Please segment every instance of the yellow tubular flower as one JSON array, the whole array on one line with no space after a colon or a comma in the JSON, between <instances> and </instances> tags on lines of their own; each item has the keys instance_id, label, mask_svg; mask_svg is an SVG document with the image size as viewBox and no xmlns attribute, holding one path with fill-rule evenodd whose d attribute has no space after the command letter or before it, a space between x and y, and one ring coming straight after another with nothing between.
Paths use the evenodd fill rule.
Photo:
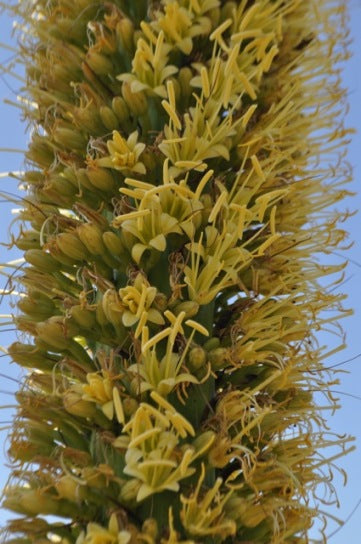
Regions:
<instances>
[{"instance_id":1,"label":"yellow tubular flower","mask_svg":"<svg viewBox=\"0 0 361 544\"><path fill-rule=\"evenodd\" d=\"M188 372L180 372L182 361L177 354L168 349L166 355L162 358L160 362L158 361L155 348L151 350L147 350L142 357L142 362L129 366L128 371L134 375L136 382L139 386L139 392L142 393L149 390L156 390L161 396L166 396L177 387L180 383L198 383L197 378Z\"/></svg>"},{"instance_id":2,"label":"yellow tubular flower","mask_svg":"<svg viewBox=\"0 0 361 544\"><path fill-rule=\"evenodd\" d=\"M189 433L194 434L192 426L179 414L175 412L173 408L167 411L169 404L165 403L166 409L165 413L143 402L132 418L125 426L123 430L129 435L130 439L125 457L126 463L124 473L142 482L137 493L137 502L142 501L152 494L166 490L179 491L179 481L193 474L195 469L189 467L195 456L195 450L190 446L182 452L179 448L179 436L186 437ZM157 403L159 400L161 408L165 401L156 395Z\"/></svg>"},{"instance_id":3,"label":"yellow tubular flower","mask_svg":"<svg viewBox=\"0 0 361 544\"><path fill-rule=\"evenodd\" d=\"M164 84L166 79L178 71L176 66L168 64L168 57L171 47L165 43L163 30L161 31L155 41L155 44L149 43L144 38L139 38L136 51L132 63L132 73L119 75L117 79L130 83L132 92L146 91L151 95L166 96L166 92Z\"/></svg>"},{"instance_id":4,"label":"yellow tubular flower","mask_svg":"<svg viewBox=\"0 0 361 544\"><path fill-rule=\"evenodd\" d=\"M181 521L187 533L196 537L201 537L222 535L229 536L234 535L236 531L236 524L232 519L227 519L224 513L223 508L231 494L220 496L219 491L223 481L220 478L215 481L213 488L209 489L201 499L200 492L205 475L205 469L202 463L201 474L194 492L190 497L181 496L182 507L181 514Z\"/></svg>"},{"instance_id":5,"label":"yellow tubular flower","mask_svg":"<svg viewBox=\"0 0 361 544\"><path fill-rule=\"evenodd\" d=\"M118 402L118 410L116 410L117 416L123 419L125 417L119 415L122 409L119 405L120 402L119 393L114 393L117 395L117 402L114 397L113 377L108 371L103 370L101 374L97 373L88 373L86 377L88 383L82 386L83 395L82 396L83 400L93 402L100 406L103 413L109 420L113 419L114 413L114 404Z\"/></svg>"},{"instance_id":6,"label":"yellow tubular flower","mask_svg":"<svg viewBox=\"0 0 361 544\"><path fill-rule=\"evenodd\" d=\"M139 159L145 148L145 143L137 143L138 137L138 132L136 131L129 135L128 139L126 140L122 137L118 131L113 131L113 136L112 140L108 140L107 145L109 157L100 158L93 161L98 167L102 167L113 168L122 172L126 175L131 173L145 174L146 171L143 163Z\"/></svg>"},{"instance_id":7,"label":"yellow tubular flower","mask_svg":"<svg viewBox=\"0 0 361 544\"><path fill-rule=\"evenodd\" d=\"M120 530L118 524L116 516L113 513L110 518L108 527L107 529L96 523L89 523L87 526L86 532L82 532L76 540L76 544L128 544L131 539L131 532L124 530Z\"/></svg>"},{"instance_id":8,"label":"yellow tubular flower","mask_svg":"<svg viewBox=\"0 0 361 544\"><path fill-rule=\"evenodd\" d=\"M137 338L140 334L143 327L148 321L152 323L160 325L164 324L164 319L159 311L152 307L157 292L156 288L150 286L142 274L138 274L136 277L132 286L128 286L119 290L119 297L122 310L122 322L126 327L130 327L139 322L135 334Z\"/></svg>"}]
</instances>

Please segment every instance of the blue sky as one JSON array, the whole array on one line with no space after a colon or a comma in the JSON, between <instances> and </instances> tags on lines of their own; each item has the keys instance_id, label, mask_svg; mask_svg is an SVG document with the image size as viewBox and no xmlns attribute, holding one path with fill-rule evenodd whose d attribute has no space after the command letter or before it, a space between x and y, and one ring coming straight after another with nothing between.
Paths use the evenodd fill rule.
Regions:
<instances>
[{"instance_id":1,"label":"blue sky","mask_svg":"<svg viewBox=\"0 0 361 544\"><path fill-rule=\"evenodd\" d=\"M335 479L342 508L331 511L341 519L346 519L361 499L361 401L352 396L361 396L361 357L341 367L350 373L340 374L341 384L333 389L341 392L338 396L343 407L330 419L330 424L334 430L340 434L346 433L356 436L358 449L339 463L348 472L348 485L342 488L341 478ZM348 220L347 228L350 233L350 239L356 241L347 254L350 261L347 273L347 280L341 289L349 295L348 307L354 308L354 315L344 320L343 326L347 333L347 349L333 357L328 363L333 364L355 357L361 350L361 213ZM347 121L348 126L361 127L361 0L350 0L350 36L352 40L351 49L353 56L345 67L343 75L343 84L348 90L350 108ZM0 148L25 149L27 138L24 134L24 127L19 118L21 113L19 109L10 107L3 103L4 97L16 101L16 91L20 85L18 81L2 76L0 80ZM0 406L13 405L14 397L9 392L17 390L17 383L11 380L19 378L21 372L13 365L9 365L6 357L0 357ZM350 145L349 160L354 168L354 181L352 189L359 194L345 204L350 210L360 209L361 151L361 133L354 136ZM344 527L329 539L330 544L359 544L361 531L361 505ZM22 169L22 158L21 153L0 153L0 172ZM14 206L4 202L0 195L0 238L3 242L7 237L7 227L12 218L11 210ZM11 43L11 20L0 14L0 42ZM6 450L6 429L0 432L0 467L4 467L6 462L3 454ZM16 189L16 181L0 177L0 190L12 192ZM0 429L7 426L10 417L11 409L0 409ZM0 332L0 345L6 346L14 340L13 332ZM14 257L4 247L0 246L0 263L5 262ZM7 468L0 468L0 488L7 481ZM13 53L0 49L0 63L9 58ZM0 515L0 527L10 513L3 511ZM1 314L9 311L5 304L1 304ZM4 286L4 279L0 274L0 286ZM329 533L333 532L330 526Z\"/></svg>"}]
</instances>

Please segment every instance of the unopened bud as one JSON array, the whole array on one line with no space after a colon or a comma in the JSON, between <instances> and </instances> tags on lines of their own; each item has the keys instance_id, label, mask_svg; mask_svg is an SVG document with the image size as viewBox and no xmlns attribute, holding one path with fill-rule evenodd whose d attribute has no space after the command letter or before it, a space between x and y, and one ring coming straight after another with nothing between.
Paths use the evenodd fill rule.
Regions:
<instances>
[{"instance_id":1,"label":"unopened bud","mask_svg":"<svg viewBox=\"0 0 361 544\"><path fill-rule=\"evenodd\" d=\"M42 271L47 272L54 272L59 270L59 264L51 255L40 249L30 249L25 252L24 257L27 262Z\"/></svg>"},{"instance_id":2,"label":"unopened bud","mask_svg":"<svg viewBox=\"0 0 361 544\"><path fill-rule=\"evenodd\" d=\"M178 77L178 81L180 88L180 95L182 100L186 99L191 96L192 90L192 86L191 88L190 82L193 77L193 73L191 69L188 67L182 67L179 71Z\"/></svg>"},{"instance_id":3,"label":"unopened bud","mask_svg":"<svg viewBox=\"0 0 361 544\"><path fill-rule=\"evenodd\" d=\"M3 503L4 507L27 516L36 516L41 514L46 515L55 514L59 513L59 504L58 500L54 499L42 489L28 489L24 488L11 488L8 490L6 498Z\"/></svg>"},{"instance_id":4,"label":"unopened bud","mask_svg":"<svg viewBox=\"0 0 361 544\"><path fill-rule=\"evenodd\" d=\"M102 230L93 223L84 223L76 229L80 240L91 254L96 255L101 255L105 252L105 248L102 237Z\"/></svg>"},{"instance_id":5,"label":"unopened bud","mask_svg":"<svg viewBox=\"0 0 361 544\"><path fill-rule=\"evenodd\" d=\"M113 98L112 103L112 108L120 123L122 123L126 122L129 118L129 110L124 100L121 96L117 96Z\"/></svg>"},{"instance_id":6,"label":"unopened bud","mask_svg":"<svg viewBox=\"0 0 361 544\"><path fill-rule=\"evenodd\" d=\"M23 180L30 184L37 185L41 185L44 181L44 174L42 171L38 171L34 170L36 171L28 171L24 173Z\"/></svg>"},{"instance_id":7,"label":"unopened bud","mask_svg":"<svg viewBox=\"0 0 361 544\"><path fill-rule=\"evenodd\" d=\"M83 400L81 393L71 389L68 389L63 396L63 402L65 410L69 413L78 417L91 418L95 416L97 408L93 402Z\"/></svg>"},{"instance_id":8,"label":"unopened bud","mask_svg":"<svg viewBox=\"0 0 361 544\"><path fill-rule=\"evenodd\" d=\"M113 110L110 107L106 106L102 106L99 111L101 119L104 125L107 129L111 131L117 129L119 126L119 121Z\"/></svg>"},{"instance_id":9,"label":"unopened bud","mask_svg":"<svg viewBox=\"0 0 361 544\"><path fill-rule=\"evenodd\" d=\"M128 249L129 252L131 252L133 247L137 242L138 241L134 235L128 231L124 229L122 229L121 234L121 240L124 246Z\"/></svg>"},{"instance_id":10,"label":"unopened bud","mask_svg":"<svg viewBox=\"0 0 361 544\"><path fill-rule=\"evenodd\" d=\"M135 413L139 406L139 404L134 398L130 397L125 397L122 401L123 408L125 416L130 417Z\"/></svg>"},{"instance_id":11,"label":"unopened bud","mask_svg":"<svg viewBox=\"0 0 361 544\"><path fill-rule=\"evenodd\" d=\"M83 136L76 128L70 128L59 126L54 129L52 135L55 142L59 144L63 147L67 149L76 150L80 150L84 148L86 144L86 142Z\"/></svg>"},{"instance_id":12,"label":"unopened bud","mask_svg":"<svg viewBox=\"0 0 361 544\"><path fill-rule=\"evenodd\" d=\"M37 320L42 321L53 314L55 307L51 300L49 298L47 303L46 299L41 301L36 300L30 296L26 296L21 298L20 298L17 304L18 308L23 312L29 315L34 319L39 319Z\"/></svg>"},{"instance_id":13,"label":"unopened bud","mask_svg":"<svg viewBox=\"0 0 361 544\"><path fill-rule=\"evenodd\" d=\"M87 190L94 191L94 186L90 181L86 173L87 172L85 168L80 168L76 170L76 177L78 185L82 188L89 189Z\"/></svg>"},{"instance_id":14,"label":"unopened bud","mask_svg":"<svg viewBox=\"0 0 361 544\"><path fill-rule=\"evenodd\" d=\"M147 172L152 172L155 170L157 163L156 157L153 150L151 149L147 148L143 151L141 160L144 165Z\"/></svg>"},{"instance_id":15,"label":"unopened bud","mask_svg":"<svg viewBox=\"0 0 361 544\"><path fill-rule=\"evenodd\" d=\"M210 351L219 347L220 345L220 339L216 337L213 337L209 339L203 344L203 348L208 351Z\"/></svg>"},{"instance_id":16,"label":"unopened bud","mask_svg":"<svg viewBox=\"0 0 361 544\"><path fill-rule=\"evenodd\" d=\"M51 148L49 144L48 140L45 136L41 136L35 133L34 133L28 150L25 154L26 158L40 166L46 169L49 169L54 160L54 152Z\"/></svg>"},{"instance_id":17,"label":"unopened bud","mask_svg":"<svg viewBox=\"0 0 361 544\"><path fill-rule=\"evenodd\" d=\"M84 488L77 483L70 475L65 475L56 482L55 487L59 496L73 502L77 502L83 498L84 494Z\"/></svg>"},{"instance_id":18,"label":"unopened bud","mask_svg":"<svg viewBox=\"0 0 361 544\"><path fill-rule=\"evenodd\" d=\"M116 34L119 42L121 46L121 49L125 50L129 53L133 54L134 50L134 43L133 39L134 31L134 25L132 21L128 17L124 17L117 23L116 30Z\"/></svg>"},{"instance_id":19,"label":"unopened bud","mask_svg":"<svg viewBox=\"0 0 361 544\"><path fill-rule=\"evenodd\" d=\"M192 445L195 449L195 450L198 455L202 455L206 453L212 445L214 442L216 438L216 436L215 432L211 431L206 431L201 434L193 441Z\"/></svg>"},{"instance_id":20,"label":"unopened bud","mask_svg":"<svg viewBox=\"0 0 361 544\"><path fill-rule=\"evenodd\" d=\"M122 325L122 316L123 312L118 294L115 290L109 289L103 294L102 304L105 315L110 323L112 323L116 328L118 325Z\"/></svg>"},{"instance_id":21,"label":"unopened bud","mask_svg":"<svg viewBox=\"0 0 361 544\"><path fill-rule=\"evenodd\" d=\"M185 301L176 305L174 309L174 313L178 316L181 312L185 312L185 318L190 318L194 316L198 313L199 309L199 305L197 302L193 301Z\"/></svg>"},{"instance_id":22,"label":"unopened bud","mask_svg":"<svg viewBox=\"0 0 361 544\"><path fill-rule=\"evenodd\" d=\"M52 370L60 358L60 355L48 355L37 345L33 345L23 344L19 342L16 342L8 347L8 353L14 362L25 368L36 368L48 372Z\"/></svg>"},{"instance_id":23,"label":"unopened bud","mask_svg":"<svg viewBox=\"0 0 361 544\"><path fill-rule=\"evenodd\" d=\"M207 12L207 16L210 20L212 24L212 28L216 28L219 24L221 12L220 7L217 6Z\"/></svg>"},{"instance_id":24,"label":"unopened bud","mask_svg":"<svg viewBox=\"0 0 361 544\"><path fill-rule=\"evenodd\" d=\"M148 103L146 95L143 91L137 92L133 92L131 89L131 85L127 82L123 82L122 87L122 94L125 101L130 111L136 116L140 116L146 113L148 107Z\"/></svg>"},{"instance_id":25,"label":"unopened bud","mask_svg":"<svg viewBox=\"0 0 361 544\"><path fill-rule=\"evenodd\" d=\"M201 213L202 222L203 224L208 223L208 219L212 209L213 209L213 203L212 198L210 194L205 194L201 195L200 200L203 206Z\"/></svg>"},{"instance_id":26,"label":"unopened bud","mask_svg":"<svg viewBox=\"0 0 361 544\"><path fill-rule=\"evenodd\" d=\"M195 371L200 369L201 368L206 364L207 358L205 350L201 347L197 346L193 348L189 351L188 358L188 365L191 371Z\"/></svg>"},{"instance_id":27,"label":"unopened bud","mask_svg":"<svg viewBox=\"0 0 361 544\"><path fill-rule=\"evenodd\" d=\"M60 233L56 238L56 243L61 252L68 257L77 261L87 260L88 254L86 248L76 235L71 233Z\"/></svg>"},{"instance_id":28,"label":"unopened bud","mask_svg":"<svg viewBox=\"0 0 361 544\"><path fill-rule=\"evenodd\" d=\"M38 323L36 326L36 331L40 339L50 346L59 349L67 349L71 342L71 337L72 336L68 337L69 331L67 331L61 318L57 316L53 316L46 321Z\"/></svg>"},{"instance_id":29,"label":"unopened bud","mask_svg":"<svg viewBox=\"0 0 361 544\"><path fill-rule=\"evenodd\" d=\"M124 253L124 249L120 239L114 232L108 231L103 233L102 238L105 245L107 249L112 256L119 257Z\"/></svg>"},{"instance_id":30,"label":"unopened bud","mask_svg":"<svg viewBox=\"0 0 361 544\"><path fill-rule=\"evenodd\" d=\"M58 262L66 266L68 266L73 267L74 263L74 259L69 257L64 254L56 244L56 240L54 239L47 244L47 246L52 257Z\"/></svg>"},{"instance_id":31,"label":"unopened bud","mask_svg":"<svg viewBox=\"0 0 361 544\"><path fill-rule=\"evenodd\" d=\"M63 177L59 176L52 176L48 182L44 186L44 190L47 194L51 195L51 194L55 193L60 196L67 197L72 197L76 194L76 189L68 180Z\"/></svg>"},{"instance_id":32,"label":"unopened bud","mask_svg":"<svg viewBox=\"0 0 361 544\"><path fill-rule=\"evenodd\" d=\"M95 326L96 322L96 318L94 312L88 309L84 308L80 305L76 305L71 308L70 313L72 317L79 326L85 329L90 329Z\"/></svg>"},{"instance_id":33,"label":"unopened bud","mask_svg":"<svg viewBox=\"0 0 361 544\"><path fill-rule=\"evenodd\" d=\"M40 239L39 232L32 230L28 230L26 231L22 231L21 236L15 242L15 244L17 248L25 251L31 249L36 248L40 248Z\"/></svg>"},{"instance_id":34,"label":"unopened bud","mask_svg":"<svg viewBox=\"0 0 361 544\"><path fill-rule=\"evenodd\" d=\"M228 354L228 350L225 348L220 347L208 352L208 358L210 362L212 370L216 371L221 369L227 366Z\"/></svg>"},{"instance_id":35,"label":"unopened bud","mask_svg":"<svg viewBox=\"0 0 361 544\"><path fill-rule=\"evenodd\" d=\"M114 190L115 186L115 182L113 177L111 173L107 169L103 168L97 168L89 168L85 171L91 184L97 189L107 192Z\"/></svg>"},{"instance_id":36,"label":"unopened bud","mask_svg":"<svg viewBox=\"0 0 361 544\"><path fill-rule=\"evenodd\" d=\"M234 1L229 1L225 2L221 9L221 22L222 22L229 18L233 19L234 15L237 11L238 7L236 2Z\"/></svg>"},{"instance_id":37,"label":"unopened bud","mask_svg":"<svg viewBox=\"0 0 361 544\"><path fill-rule=\"evenodd\" d=\"M96 320L99 325L103 327L107 325L109 322L105 314L103 307L102 301L101 301L97 303L95 315L96 315Z\"/></svg>"},{"instance_id":38,"label":"unopened bud","mask_svg":"<svg viewBox=\"0 0 361 544\"><path fill-rule=\"evenodd\" d=\"M87 467L82 470L82 478L86 481L89 486L95 488L100 489L104 489L104 488L106 484L106 479L105 475L100 472L97 468Z\"/></svg>"},{"instance_id":39,"label":"unopened bud","mask_svg":"<svg viewBox=\"0 0 361 544\"><path fill-rule=\"evenodd\" d=\"M98 52L94 48L90 48L86 56L86 62L93 72L98 75L103 75L105 76L113 73L113 64L109 57Z\"/></svg>"}]
</instances>

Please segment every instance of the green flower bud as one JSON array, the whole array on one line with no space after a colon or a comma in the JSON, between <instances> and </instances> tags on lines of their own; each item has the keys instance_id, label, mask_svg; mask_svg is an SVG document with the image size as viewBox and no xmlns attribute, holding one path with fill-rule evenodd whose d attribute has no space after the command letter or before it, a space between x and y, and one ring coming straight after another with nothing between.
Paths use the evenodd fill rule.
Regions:
<instances>
[{"instance_id":1,"label":"green flower bud","mask_svg":"<svg viewBox=\"0 0 361 544\"><path fill-rule=\"evenodd\" d=\"M225 366L227 366L228 356L228 349L219 347L208 352L208 359L210 362L212 370L216 371L221 369Z\"/></svg>"},{"instance_id":2,"label":"green flower bud","mask_svg":"<svg viewBox=\"0 0 361 544\"><path fill-rule=\"evenodd\" d=\"M85 491L84 486L79 485L70 475L65 475L60 478L55 484L54 486L60 498L63 498L73 502L78 502L85 497Z\"/></svg>"},{"instance_id":3,"label":"green flower bud","mask_svg":"<svg viewBox=\"0 0 361 544\"><path fill-rule=\"evenodd\" d=\"M97 75L106 76L113 73L113 64L109 57L100 53L95 50L95 48L90 48L86 56L86 62L93 72Z\"/></svg>"},{"instance_id":4,"label":"green flower bud","mask_svg":"<svg viewBox=\"0 0 361 544\"><path fill-rule=\"evenodd\" d=\"M71 259L78 261L84 260L88 257L88 253L86 248L83 243L79 239L79 237L72 233L67 232L59 234L56 238L56 244L63 254Z\"/></svg>"},{"instance_id":5,"label":"green flower bud","mask_svg":"<svg viewBox=\"0 0 361 544\"><path fill-rule=\"evenodd\" d=\"M37 249L40 248L40 241L39 232L32 230L25 230L27 231L22 231L21 236L15 242L16 247L21 250Z\"/></svg>"},{"instance_id":6,"label":"green flower bud","mask_svg":"<svg viewBox=\"0 0 361 544\"><path fill-rule=\"evenodd\" d=\"M113 98L112 103L112 108L119 122L122 123L126 122L129 118L129 110L124 100L121 96L117 96Z\"/></svg>"},{"instance_id":7,"label":"green flower bud","mask_svg":"<svg viewBox=\"0 0 361 544\"><path fill-rule=\"evenodd\" d=\"M178 82L180 87L180 91L181 99L183 102L188 101L189 97L190 97L192 92L192 88L190 83L192 78L193 78L193 74L192 70L188 67L183 67L179 70L178 77Z\"/></svg>"},{"instance_id":8,"label":"green flower bud","mask_svg":"<svg viewBox=\"0 0 361 544\"><path fill-rule=\"evenodd\" d=\"M206 363L207 359L207 356L205 351L202 347L198 346L197 346L193 348L192 348L188 354L188 365L190 369L190 370L194 371L198 370L203 367Z\"/></svg>"},{"instance_id":9,"label":"green flower bud","mask_svg":"<svg viewBox=\"0 0 361 544\"><path fill-rule=\"evenodd\" d=\"M101 229L92 223L84 223L75 229L78 236L81 241L90 253L94 255L101 255L105 252L105 248L102 237L102 233Z\"/></svg>"},{"instance_id":10,"label":"green flower bud","mask_svg":"<svg viewBox=\"0 0 361 544\"><path fill-rule=\"evenodd\" d=\"M108 320L103 308L103 304L102 301L99 301L96 307L96 313L95 311L96 319L97 323L103 327L109 324L109 320Z\"/></svg>"},{"instance_id":11,"label":"green flower bud","mask_svg":"<svg viewBox=\"0 0 361 544\"><path fill-rule=\"evenodd\" d=\"M77 392L76 390L68 389L63 395L63 404L66 411L71 414L80 417L88 418L93 419L96 414L97 410L96 406L93 402L87 401L82 399L82 393Z\"/></svg>"},{"instance_id":12,"label":"green flower bud","mask_svg":"<svg viewBox=\"0 0 361 544\"><path fill-rule=\"evenodd\" d=\"M216 433L212 431L205 431L195 438L195 439L192 444L192 448L193 446L198 455L204 455L209 449L215 441L217 437L216 438Z\"/></svg>"},{"instance_id":13,"label":"green flower bud","mask_svg":"<svg viewBox=\"0 0 361 544\"><path fill-rule=\"evenodd\" d=\"M56 364L61 358L61 356L53 354L48 354L37 345L25 344L19 342L15 342L8 347L8 352L13 361L25 368L36 368L45 372L51 372Z\"/></svg>"},{"instance_id":14,"label":"green flower bud","mask_svg":"<svg viewBox=\"0 0 361 544\"><path fill-rule=\"evenodd\" d=\"M86 173L90 182L93 187L102 191L108 192L113 191L115 186L115 182L113 177L111 173L107 169L103 168L97 168L94 167L86 169Z\"/></svg>"},{"instance_id":15,"label":"green flower bud","mask_svg":"<svg viewBox=\"0 0 361 544\"><path fill-rule=\"evenodd\" d=\"M59 271L60 267L59 264L51 255L40 249L30 249L25 252L24 257L27 262L42 271L47 272L54 272Z\"/></svg>"},{"instance_id":16,"label":"green flower bud","mask_svg":"<svg viewBox=\"0 0 361 544\"><path fill-rule=\"evenodd\" d=\"M81 305L76 305L71 308L70 313L71 316L79 326L85 329L89 329L93 328L96 324L96 319L95 312L82 307Z\"/></svg>"},{"instance_id":17,"label":"green flower bud","mask_svg":"<svg viewBox=\"0 0 361 544\"><path fill-rule=\"evenodd\" d=\"M134 33L134 25L132 21L127 17L123 17L117 24L116 29L116 33L119 43L119 47L124 50L131 54L134 52L134 43L133 39Z\"/></svg>"},{"instance_id":18,"label":"green flower bud","mask_svg":"<svg viewBox=\"0 0 361 544\"><path fill-rule=\"evenodd\" d=\"M131 85L127 82L123 82L122 87L122 94L125 101L130 111L136 116L140 116L146 113L148 107L148 103L146 95L143 91L137 92L132 92Z\"/></svg>"},{"instance_id":19,"label":"green flower bud","mask_svg":"<svg viewBox=\"0 0 361 544\"><path fill-rule=\"evenodd\" d=\"M110 107L106 106L102 106L99 111L101 120L106 128L111 131L119 128L119 121L116 115L113 110Z\"/></svg>"},{"instance_id":20,"label":"green flower bud","mask_svg":"<svg viewBox=\"0 0 361 544\"><path fill-rule=\"evenodd\" d=\"M102 303L104 313L108 320L108 322L112 323L115 327L122 326L122 315L124 310L121 306L119 297L117 291L109 289L105 292L103 296Z\"/></svg>"},{"instance_id":21,"label":"green flower bud","mask_svg":"<svg viewBox=\"0 0 361 544\"><path fill-rule=\"evenodd\" d=\"M42 321L53 314L55 310L54 304L48 299L49 303L43 301L39 301L35 299L30 296L27 296L20 299L17 304L18 308L23 312L35 319Z\"/></svg>"},{"instance_id":22,"label":"green flower bud","mask_svg":"<svg viewBox=\"0 0 361 544\"><path fill-rule=\"evenodd\" d=\"M63 147L67 149L76 150L80 150L84 148L86 144L86 141L84 137L75 127L70 128L59 126L53 131L52 137L53 136L55 142L59 144Z\"/></svg>"},{"instance_id":23,"label":"green flower bud","mask_svg":"<svg viewBox=\"0 0 361 544\"><path fill-rule=\"evenodd\" d=\"M215 337L211 337L203 344L203 348L207 351L210 351L219 347L220 346L220 342L219 338Z\"/></svg>"},{"instance_id":24,"label":"green flower bud","mask_svg":"<svg viewBox=\"0 0 361 544\"><path fill-rule=\"evenodd\" d=\"M102 237L105 245L110 254L114 256L119 257L124 253L124 249L120 239L114 232L108 231L103 233Z\"/></svg>"},{"instance_id":25,"label":"green flower bud","mask_svg":"<svg viewBox=\"0 0 361 544\"><path fill-rule=\"evenodd\" d=\"M122 403L125 416L130 417L135 413L139 406L139 404L134 398L126 396L123 400L122 398Z\"/></svg>"},{"instance_id":26,"label":"green flower bud","mask_svg":"<svg viewBox=\"0 0 361 544\"><path fill-rule=\"evenodd\" d=\"M54 347L58 349L65 349L69 348L71 343L74 331L70 330L69 326L64 324L64 319L58 316L54 316L45 321L46 322L41 322L36 325L36 331L40 339L47 343L50 346Z\"/></svg>"},{"instance_id":27,"label":"green flower bud","mask_svg":"<svg viewBox=\"0 0 361 544\"><path fill-rule=\"evenodd\" d=\"M160 311L160 312L164 312L167 309L168 305L168 297L163 293L157 293L154 299L153 303L153 307Z\"/></svg>"},{"instance_id":28,"label":"green flower bud","mask_svg":"<svg viewBox=\"0 0 361 544\"><path fill-rule=\"evenodd\" d=\"M186 318L190 318L194 316L198 313L199 309L199 305L197 302L193 301L185 301L177 304L174 308L174 313L178 316L181 312L185 312L185 316Z\"/></svg>"}]
</instances>

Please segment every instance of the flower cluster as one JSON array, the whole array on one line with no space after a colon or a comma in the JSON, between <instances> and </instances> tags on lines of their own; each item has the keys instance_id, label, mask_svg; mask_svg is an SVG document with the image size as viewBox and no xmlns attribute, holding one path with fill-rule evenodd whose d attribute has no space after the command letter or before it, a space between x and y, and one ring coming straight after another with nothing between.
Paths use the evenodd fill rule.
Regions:
<instances>
[{"instance_id":1,"label":"flower cluster","mask_svg":"<svg viewBox=\"0 0 361 544\"><path fill-rule=\"evenodd\" d=\"M17 397L18 407L8 446L14 473L4 493L4 506L22 516L8 522L9 542L44 544L189 544L234 542L307 544L315 517L326 522L319 486L337 501L331 480L335 459L351 449L350 438L331 435L321 414L338 406L329 389L336 380L323 364L328 355L317 345L316 331L332 328L339 334L338 319L347 314L335 286L342 276L344 265L320 265L315 256L338 249L347 235L338 224L346 215L332 210L347 193L343 186L350 176L342 157L348 131L342 126L338 72L345 35L342 0L260 0L235 2L216 0L76 0L35 0L15 3L14 13L23 20L20 56L27 69L23 101L26 119L34 127L26 155L26 171L18 176L26 194L14 224L11 244L23 251L23 259L9 264L9 293L17 282L17 311L9 318L21 334L6 353L27 371ZM327 402L319 407L320 394L324 391Z\"/></svg>"}]
</instances>

